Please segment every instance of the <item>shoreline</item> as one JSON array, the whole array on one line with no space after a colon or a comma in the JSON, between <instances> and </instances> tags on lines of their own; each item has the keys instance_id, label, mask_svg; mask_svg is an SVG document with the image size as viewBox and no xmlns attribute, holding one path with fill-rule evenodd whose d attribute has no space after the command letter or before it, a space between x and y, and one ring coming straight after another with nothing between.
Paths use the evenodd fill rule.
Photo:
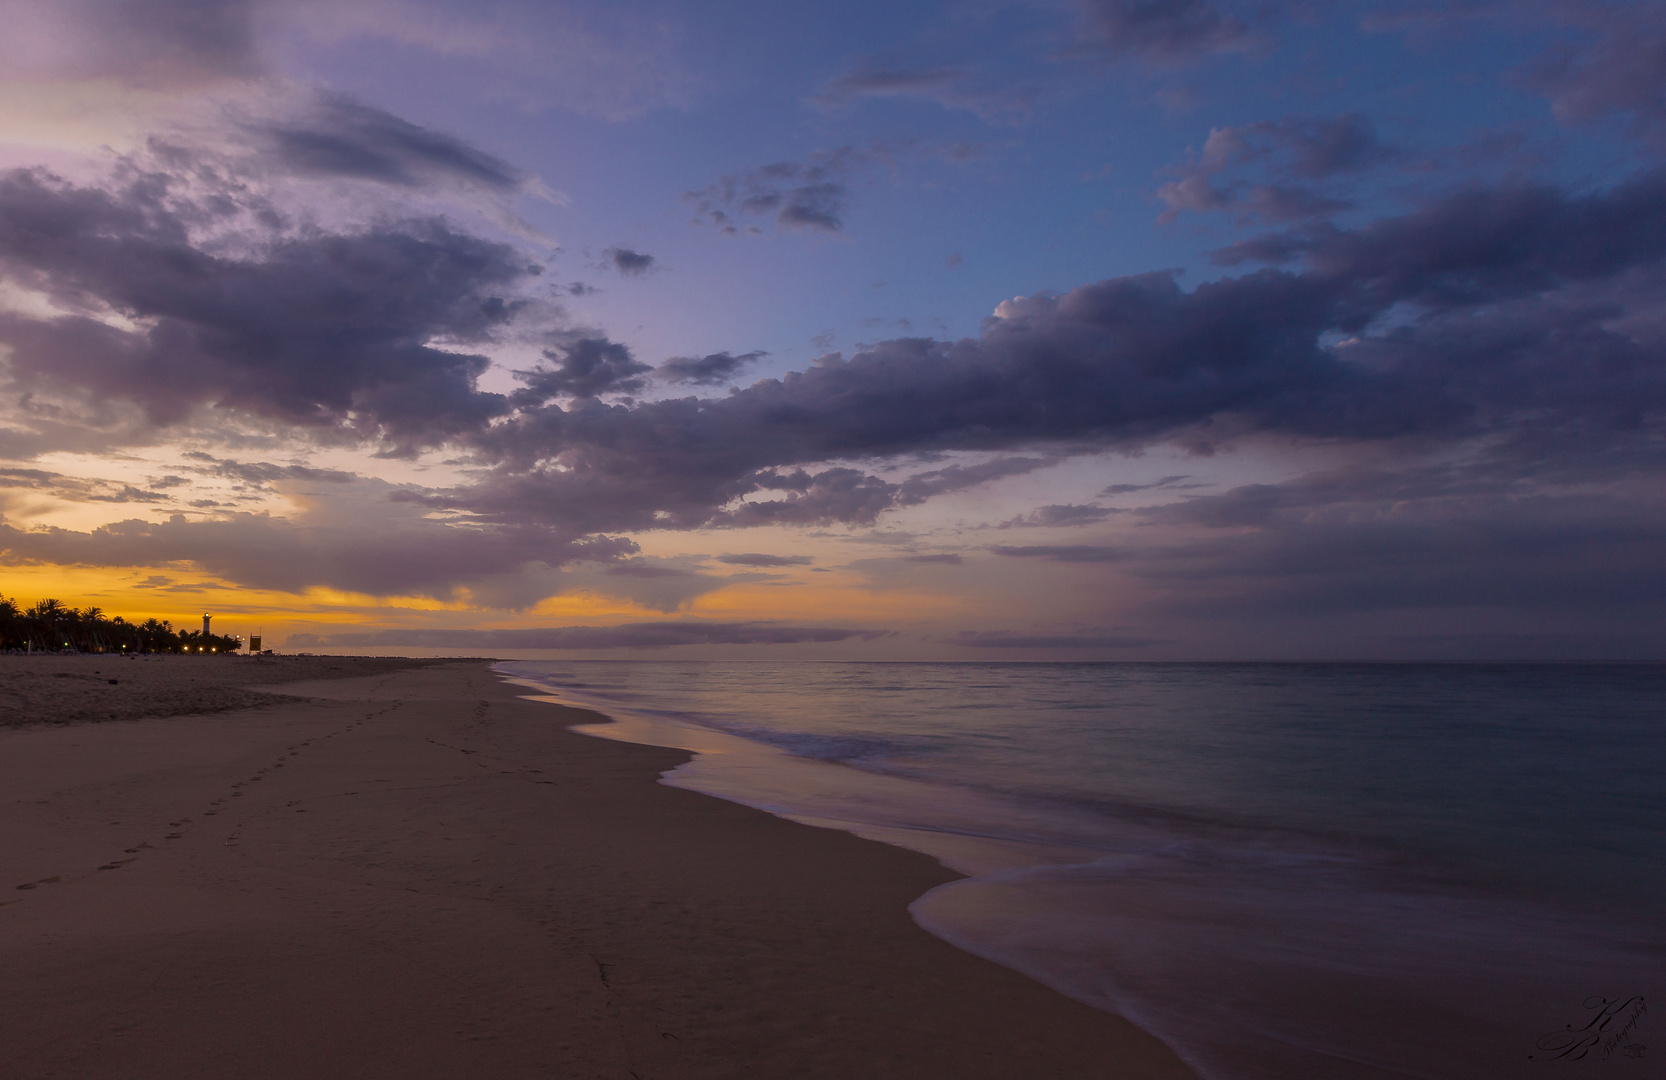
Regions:
<instances>
[{"instance_id":1,"label":"shoreline","mask_svg":"<svg viewBox=\"0 0 1666 1080\"><path fill-rule=\"evenodd\" d=\"M292 698L254 709L121 723L0 729L0 788L12 796L0 809L0 958L13 976L0 991L0 1071L15 1075L104 1076L995 1076L1192 1077L1164 1044L1122 1018L1088 1007L929 935L908 916L910 902L957 875L923 855L657 783L688 754L566 731L601 714L534 700L476 659L272 686Z\"/></svg>"}]
</instances>

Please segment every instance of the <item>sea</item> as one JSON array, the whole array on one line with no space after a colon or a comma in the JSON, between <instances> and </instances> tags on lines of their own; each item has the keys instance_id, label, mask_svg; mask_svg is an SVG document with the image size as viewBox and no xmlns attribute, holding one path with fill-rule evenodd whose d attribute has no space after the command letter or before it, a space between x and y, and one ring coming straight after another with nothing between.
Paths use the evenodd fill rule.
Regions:
<instances>
[{"instance_id":1,"label":"sea","mask_svg":"<svg viewBox=\"0 0 1666 1080\"><path fill-rule=\"evenodd\" d=\"M579 726L586 734L693 751L663 782L927 853L966 876L922 895L909 909L921 927L962 949L1023 972L1071 997L1124 1016L1164 1040L1206 1080L1611 1078L1666 1080L1666 665L646 662L507 661L497 667L537 696L606 713L613 723Z\"/></svg>"}]
</instances>

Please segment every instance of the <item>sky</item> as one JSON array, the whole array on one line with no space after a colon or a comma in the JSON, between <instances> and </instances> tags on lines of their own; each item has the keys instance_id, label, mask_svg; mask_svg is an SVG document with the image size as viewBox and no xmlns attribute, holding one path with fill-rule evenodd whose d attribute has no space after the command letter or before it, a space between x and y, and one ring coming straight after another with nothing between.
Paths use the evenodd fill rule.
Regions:
<instances>
[{"instance_id":1,"label":"sky","mask_svg":"<svg viewBox=\"0 0 1666 1080\"><path fill-rule=\"evenodd\" d=\"M201 615L281 650L664 659L1141 660L1663 660L1666 641L1666 2L1051 0L826 4L373 0L0 0L0 538L0 593L194 625Z\"/></svg>"}]
</instances>

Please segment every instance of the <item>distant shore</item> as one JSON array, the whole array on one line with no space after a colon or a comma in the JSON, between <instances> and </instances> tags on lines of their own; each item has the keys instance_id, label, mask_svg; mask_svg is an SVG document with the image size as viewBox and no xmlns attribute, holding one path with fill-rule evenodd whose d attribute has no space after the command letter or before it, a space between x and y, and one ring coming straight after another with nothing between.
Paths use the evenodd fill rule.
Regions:
<instances>
[{"instance_id":1,"label":"distant shore","mask_svg":"<svg viewBox=\"0 0 1666 1080\"><path fill-rule=\"evenodd\" d=\"M563 727L598 715L524 699L479 662L283 656L268 673L256 659L99 662L95 656L0 659L0 683L36 710L0 736L0 957L1 1075L79 1077L641 1077L1076 1077L1181 1078L1193 1075L1162 1043L1119 1018L1087 1007L927 935L908 918L907 903L954 875L926 857L654 783L686 754L576 735ZM169 709L223 690L262 695L264 707L100 725L66 722L125 701Z\"/></svg>"}]
</instances>

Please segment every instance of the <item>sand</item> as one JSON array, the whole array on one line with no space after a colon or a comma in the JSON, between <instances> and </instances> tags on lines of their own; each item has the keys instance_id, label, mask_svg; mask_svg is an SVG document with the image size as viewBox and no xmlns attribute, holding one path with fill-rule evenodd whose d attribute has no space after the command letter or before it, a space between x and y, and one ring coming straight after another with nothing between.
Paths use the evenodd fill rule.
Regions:
<instances>
[{"instance_id":1,"label":"sand","mask_svg":"<svg viewBox=\"0 0 1666 1080\"><path fill-rule=\"evenodd\" d=\"M1191 1077L1167 1047L1124 1020L1073 1002L1016 973L958 951L916 927L904 910L917 895L955 876L927 857L655 783L685 753L585 737L563 729L597 715L526 700L479 662L376 667L374 673L289 685L261 708L106 723L55 724L43 705L31 725L0 730L0 1078L557 1077L681 1078Z\"/></svg>"},{"instance_id":2,"label":"sand","mask_svg":"<svg viewBox=\"0 0 1666 1080\"><path fill-rule=\"evenodd\" d=\"M136 656L104 655L44 655L0 656L0 726L134 719L227 711L301 700L263 687L287 682L357 677L445 662L431 659L313 656L203 657L179 655Z\"/></svg>"}]
</instances>

